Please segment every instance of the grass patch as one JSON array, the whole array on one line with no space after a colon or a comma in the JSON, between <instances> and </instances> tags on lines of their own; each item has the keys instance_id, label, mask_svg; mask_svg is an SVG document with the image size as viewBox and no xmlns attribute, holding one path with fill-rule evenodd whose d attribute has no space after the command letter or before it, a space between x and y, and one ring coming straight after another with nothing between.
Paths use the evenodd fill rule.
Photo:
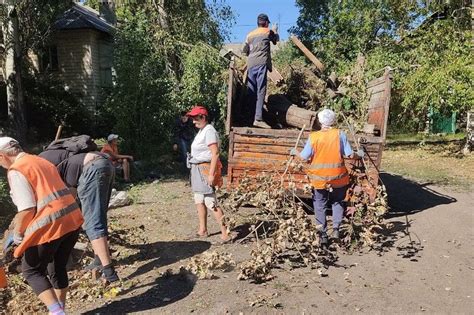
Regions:
<instances>
[{"instance_id":1,"label":"grass patch","mask_svg":"<svg viewBox=\"0 0 474 315\"><path fill-rule=\"evenodd\" d=\"M465 133L447 134L436 134L414 133L399 133L395 134L387 134L387 143L410 142L442 142L457 141L465 139L466 135Z\"/></svg>"},{"instance_id":2,"label":"grass patch","mask_svg":"<svg viewBox=\"0 0 474 315\"><path fill-rule=\"evenodd\" d=\"M472 191L474 180L474 155L465 156L460 153L462 146L461 142L451 142L442 144L406 145L399 145L386 148L383 153L382 164L382 169L388 172L398 174L416 181L427 182L442 186L450 186L462 191Z\"/></svg>"}]
</instances>

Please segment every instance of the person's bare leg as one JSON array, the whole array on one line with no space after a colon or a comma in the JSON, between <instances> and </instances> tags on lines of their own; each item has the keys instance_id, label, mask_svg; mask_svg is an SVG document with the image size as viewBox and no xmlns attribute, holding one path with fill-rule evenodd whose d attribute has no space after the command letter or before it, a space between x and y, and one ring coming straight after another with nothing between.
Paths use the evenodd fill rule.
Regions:
<instances>
[{"instance_id":1,"label":"person's bare leg","mask_svg":"<svg viewBox=\"0 0 474 315\"><path fill-rule=\"evenodd\" d=\"M221 233L222 233L221 237L223 240L227 240L229 238L229 234L227 230L227 228L223 222L223 218L224 216L223 212L220 207L215 207L213 210L214 216L219 224L220 224L221 229Z\"/></svg>"},{"instance_id":2,"label":"person's bare leg","mask_svg":"<svg viewBox=\"0 0 474 315\"><path fill-rule=\"evenodd\" d=\"M103 267L111 264L112 262L110 255L108 243L107 238L106 236L99 238L91 241L92 247L94 252L99 258Z\"/></svg>"},{"instance_id":3,"label":"person's bare leg","mask_svg":"<svg viewBox=\"0 0 474 315\"><path fill-rule=\"evenodd\" d=\"M199 227L198 234L201 236L203 236L207 235L208 231L207 230L207 209L204 203L199 203L201 204L196 204L198 213L199 223Z\"/></svg>"},{"instance_id":4,"label":"person's bare leg","mask_svg":"<svg viewBox=\"0 0 474 315\"><path fill-rule=\"evenodd\" d=\"M47 289L39 294L38 296L41 301L47 306L49 306L59 302L56 295L55 291L52 289Z\"/></svg>"},{"instance_id":5,"label":"person's bare leg","mask_svg":"<svg viewBox=\"0 0 474 315\"><path fill-rule=\"evenodd\" d=\"M123 159L122 166L123 164L124 179L125 181L129 181L130 179L130 165L128 159Z\"/></svg>"},{"instance_id":6,"label":"person's bare leg","mask_svg":"<svg viewBox=\"0 0 474 315\"><path fill-rule=\"evenodd\" d=\"M68 290L68 288L63 288L65 289L54 289L55 294L58 300L63 306L63 308L65 308L66 298Z\"/></svg>"}]
</instances>

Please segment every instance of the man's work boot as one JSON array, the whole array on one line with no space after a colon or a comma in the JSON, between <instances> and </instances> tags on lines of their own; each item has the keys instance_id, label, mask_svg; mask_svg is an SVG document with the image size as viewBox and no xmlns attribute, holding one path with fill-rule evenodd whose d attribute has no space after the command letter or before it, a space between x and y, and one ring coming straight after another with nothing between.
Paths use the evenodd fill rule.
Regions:
<instances>
[{"instance_id":1,"label":"man's work boot","mask_svg":"<svg viewBox=\"0 0 474 315\"><path fill-rule=\"evenodd\" d=\"M262 120L255 120L253 124L254 127L265 129L271 129L271 126L267 124L267 123Z\"/></svg>"},{"instance_id":2,"label":"man's work boot","mask_svg":"<svg viewBox=\"0 0 474 315\"><path fill-rule=\"evenodd\" d=\"M339 229L334 229L331 237L336 241L339 241L340 240L340 236Z\"/></svg>"},{"instance_id":3,"label":"man's work boot","mask_svg":"<svg viewBox=\"0 0 474 315\"><path fill-rule=\"evenodd\" d=\"M112 264L110 264L108 265L103 267L102 271L102 275L105 280L110 283L112 283L120 280Z\"/></svg>"}]
</instances>

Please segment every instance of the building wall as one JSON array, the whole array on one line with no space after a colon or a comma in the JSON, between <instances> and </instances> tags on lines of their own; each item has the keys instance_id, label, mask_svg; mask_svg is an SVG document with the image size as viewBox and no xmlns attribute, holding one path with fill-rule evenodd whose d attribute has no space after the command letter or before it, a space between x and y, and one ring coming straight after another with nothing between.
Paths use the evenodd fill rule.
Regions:
<instances>
[{"instance_id":1,"label":"building wall","mask_svg":"<svg viewBox=\"0 0 474 315\"><path fill-rule=\"evenodd\" d=\"M59 69L58 74L59 78L64 81L71 91L79 94L83 103L92 110L96 108L98 99L99 63L98 38L102 35L98 31L86 29L84 30L73 30L56 32L53 42L57 47Z\"/></svg>"}]
</instances>

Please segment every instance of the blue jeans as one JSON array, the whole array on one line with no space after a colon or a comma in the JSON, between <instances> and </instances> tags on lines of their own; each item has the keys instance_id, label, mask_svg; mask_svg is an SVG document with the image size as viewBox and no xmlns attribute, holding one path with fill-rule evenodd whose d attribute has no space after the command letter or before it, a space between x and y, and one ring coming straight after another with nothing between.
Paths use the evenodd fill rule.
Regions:
<instances>
[{"instance_id":1,"label":"blue jeans","mask_svg":"<svg viewBox=\"0 0 474 315\"><path fill-rule=\"evenodd\" d=\"M267 84L267 65L258 65L248 69L248 80L247 85L248 89L249 103L253 106L255 103L255 120L262 120L263 116L262 112L266 94Z\"/></svg>"},{"instance_id":2,"label":"blue jeans","mask_svg":"<svg viewBox=\"0 0 474 315\"><path fill-rule=\"evenodd\" d=\"M108 235L107 224L107 212L115 174L115 170L113 164L107 159L101 158L86 165L80 177L78 185L78 196L80 201L82 213L84 218L83 228L91 241Z\"/></svg>"},{"instance_id":3,"label":"blue jeans","mask_svg":"<svg viewBox=\"0 0 474 315\"><path fill-rule=\"evenodd\" d=\"M313 203L315 214L316 220L316 224L322 226L321 232L326 233L327 231L326 210L331 207L332 209L333 228L338 229L342 221L345 208L345 201L344 201L347 189L347 186L339 188L333 188L333 192L330 192L326 189L313 189Z\"/></svg>"},{"instance_id":4,"label":"blue jeans","mask_svg":"<svg viewBox=\"0 0 474 315\"><path fill-rule=\"evenodd\" d=\"M188 171L187 166L187 153L190 152L191 144L191 140L187 140L183 138L179 138L178 142L179 152L179 156L181 163L182 161L183 168L186 172Z\"/></svg>"}]
</instances>

